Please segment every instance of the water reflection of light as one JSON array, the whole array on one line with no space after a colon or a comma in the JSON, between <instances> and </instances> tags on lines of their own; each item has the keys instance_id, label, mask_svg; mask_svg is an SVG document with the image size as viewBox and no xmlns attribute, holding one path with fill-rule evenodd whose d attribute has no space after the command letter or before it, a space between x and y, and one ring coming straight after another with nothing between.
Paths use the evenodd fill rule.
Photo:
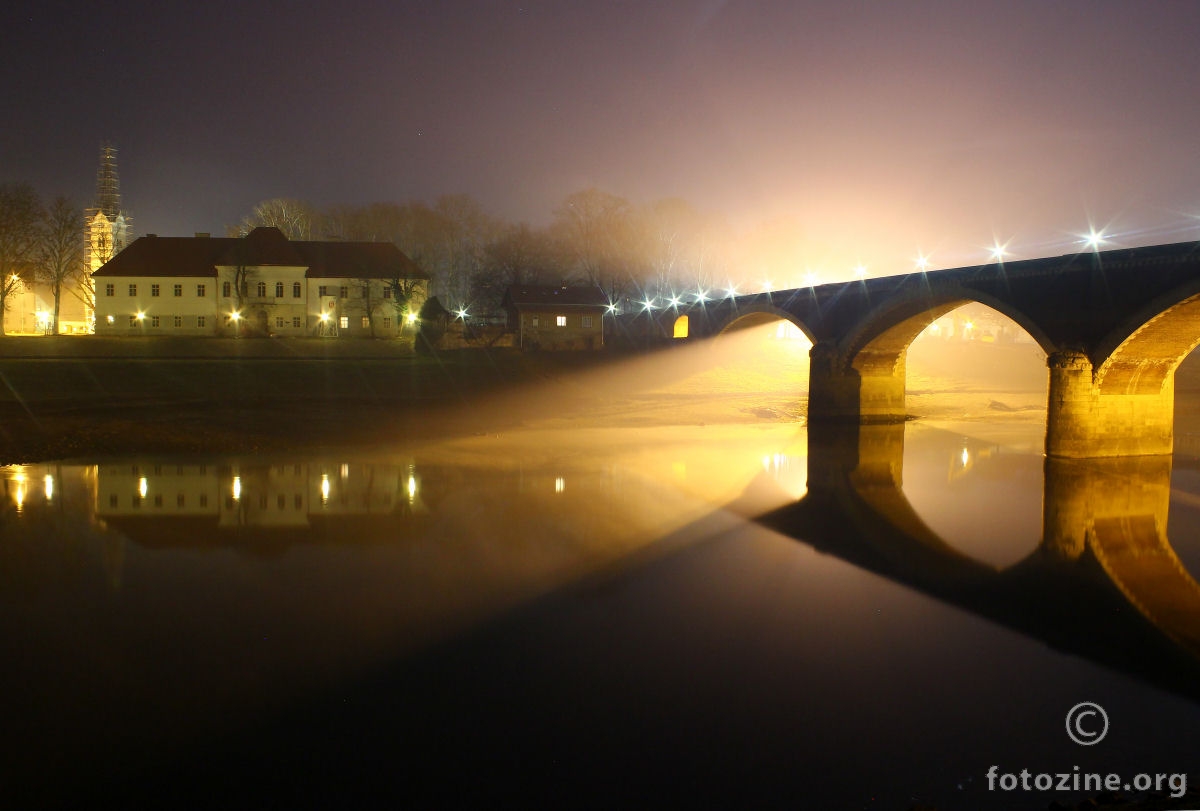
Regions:
<instances>
[{"instance_id":1,"label":"water reflection of light","mask_svg":"<svg viewBox=\"0 0 1200 811\"><path fill-rule=\"evenodd\" d=\"M240 476L234 476L232 486L232 498L235 500L239 500L242 492L242 488Z\"/></svg>"},{"instance_id":2,"label":"water reflection of light","mask_svg":"<svg viewBox=\"0 0 1200 811\"><path fill-rule=\"evenodd\" d=\"M22 510L25 497L25 486L19 479L15 495L15 503L18 513Z\"/></svg>"},{"instance_id":3,"label":"water reflection of light","mask_svg":"<svg viewBox=\"0 0 1200 811\"><path fill-rule=\"evenodd\" d=\"M139 477L138 491L140 498L145 498L148 492L148 482L146 477Z\"/></svg>"},{"instance_id":4,"label":"water reflection of light","mask_svg":"<svg viewBox=\"0 0 1200 811\"><path fill-rule=\"evenodd\" d=\"M417 488L417 483L415 477L411 474L408 476L406 489L410 503L415 499Z\"/></svg>"},{"instance_id":5,"label":"water reflection of light","mask_svg":"<svg viewBox=\"0 0 1200 811\"><path fill-rule=\"evenodd\" d=\"M323 473L321 477L321 498L322 504L326 504L328 501L330 493L330 486L328 474Z\"/></svg>"},{"instance_id":6,"label":"water reflection of light","mask_svg":"<svg viewBox=\"0 0 1200 811\"><path fill-rule=\"evenodd\" d=\"M563 477L556 477L555 482L555 492L556 494L564 492L565 486L565 481Z\"/></svg>"},{"instance_id":7,"label":"water reflection of light","mask_svg":"<svg viewBox=\"0 0 1200 811\"><path fill-rule=\"evenodd\" d=\"M45 498L47 502L52 501L54 492L54 480L52 474L46 474L43 481Z\"/></svg>"},{"instance_id":8,"label":"water reflection of light","mask_svg":"<svg viewBox=\"0 0 1200 811\"><path fill-rule=\"evenodd\" d=\"M348 478L349 474L349 464L344 463L340 465L339 476L342 480Z\"/></svg>"},{"instance_id":9,"label":"water reflection of light","mask_svg":"<svg viewBox=\"0 0 1200 811\"><path fill-rule=\"evenodd\" d=\"M962 466L965 467L969 464L970 458L969 450L964 447L961 452L960 458Z\"/></svg>"}]
</instances>

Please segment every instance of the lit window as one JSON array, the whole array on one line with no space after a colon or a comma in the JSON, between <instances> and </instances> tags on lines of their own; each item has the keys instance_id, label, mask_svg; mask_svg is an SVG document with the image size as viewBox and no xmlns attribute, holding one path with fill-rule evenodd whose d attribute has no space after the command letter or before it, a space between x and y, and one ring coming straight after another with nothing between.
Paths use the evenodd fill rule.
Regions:
<instances>
[{"instance_id":1,"label":"lit window","mask_svg":"<svg viewBox=\"0 0 1200 811\"><path fill-rule=\"evenodd\" d=\"M349 320L348 316L341 316L339 320L339 324L340 328L345 329L349 329Z\"/></svg>"},{"instance_id":2,"label":"lit window","mask_svg":"<svg viewBox=\"0 0 1200 811\"><path fill-rule=\"evenodd\" d=\"M182 284L175 284L173 287L173 293L175 297L182 297L182 292L183 288Z\"/></svg>"},{"instance_id":3,"label":"lit window","mask_svg":"<svg viewBox=\"0 0 1200 811\"><path fill-rule=\"evenodd\" d=\"M300 282L294 282L292 288L292 294L294 298L298 298L302 297L302 286Z\"/></svg>"},{"instance_id":4,"label":"lit window","mask_svg":"<svg viewBox=\"0 0 1200 811\"><path fill-rule=\"evenodd\" d=\"M206 320L204 316L197 316L197 327L202 328L206 326Z\"/></svg>"},{"instance_id":5,"label":"lit window","mask_svg":"<svg viewBox=\"0 0 1200 811\"><path fill-rule=\"evenodd\" d=\"M160 294L160 284L151 284L151 297L158 297Z\"/></svg>"},{"instance_id":6,"label":"lit window","mask_svg":"<svg viewBox=\"0 0 1200 811\"><path fill-rule=\"evenodd\" d=\"M593 325L593 321L592 316L582 316L582 327L587 328L591 328Z\"/></svg>"},{"instance_id":7,"label":"lit window","mask_svg":"<svg viewBox=\"0 0 1200 811\"><path fill-rule=\"evenodd\" d=\"M128 292L130 297L135 297L137 294L137 284L129 284L128 288Z\"/></svg>"},{"instance_id":8,"label":"lit window","mask_svg":"<svg viewBox=\"0 0 1200 811\"><path fill-rule=\"evenodd\" d=\"M261 281L256 284L256 293L257 297L262 298L266 297L267 291L267 287L265 282Z\"/></svg>"},{"instance_id":9,"label":"lit window","mask_svg":"<svg viewBox=\"0 0 1200 811\"><path fill-rule=\"evenodd\" d=\"M156 328L160 326L160 317L156 315L151 317L151 326Z\"/></svg>"},{"instance_id":10,"label":"lit window","mask_svg":"<svg viewBox=\"0 0 1200 811\"><path fill-rule=\"evenodd\" d=\"M282 298L284 295L284 285L281 281L275 283L275 298Z\"/></svg>"},{"instance_id":11,"label":"lit window","mask_svg":"<svg viewBox=\"0 0 1200 811\"><path fill-rule=\"evenodd\" d=\"M197 284L197 297L206 297L206 288L205 284Z\"/></svg>"},{"instance_id":12,"label":"lit window","mask_svg":"<svg viewBox=\"0 0 1200 811\"><path fill-rule=\"evenodd\" d=\"M111 297L115 295L115 285L111 283L105 285L105 295Z\"/></svg>"},{"instance_id":13,"label":"lit window","mask_svg":"<svg viewBox=\"0 0 1200 811\"><path fill-rule=\"evenodd\" d=\"M370 320L368 316L362 316L362 328L369 329L370 325Z\"/></svg>"},{"instance_id":14,"label":"lit window","mask_svg":"<svg viewBox=\"0 0 1200 811\"><path fill-rule=\"evenodd\" d=\"M567 316L556 316L556 325L559 327L565 327L567 324Z\"/></svg>"},{"instance_id":15,"label":"lit window","mask_svg":"<svg viewBox=\"0 0 1200 811\"><path fill-rule=\"evenodd\" d=\"M230 281L226 281L222 283L222 297L227 298L231 297L232 291L232 286Z\"/></svg>"},{"instance_id":16,"label":"lit window","mask_svg":"<svg viewBox=\"0 0 1200 811\"><path fill-rule=\"evenodd\" d=\"M293 328L300 328L301 324L301 318L298 316L294 316L292 319L292 324Z\"/></svg>"},{"instance_id":17,"label":"lit window","mask_svg":"<svg viewBox=\"0 0 1200 811\"><path fill-rule=\"evenodd\" d=\"M539 326L539 315L531 315L531 326L535 327Z\"/></svg>"}]
</instances>

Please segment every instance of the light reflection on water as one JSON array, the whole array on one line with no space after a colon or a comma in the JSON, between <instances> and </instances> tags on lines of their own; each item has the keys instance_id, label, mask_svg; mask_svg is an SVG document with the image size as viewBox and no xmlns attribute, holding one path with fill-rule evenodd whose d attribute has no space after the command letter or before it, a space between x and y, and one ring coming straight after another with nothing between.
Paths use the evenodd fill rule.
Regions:
<instances>
[{"instance_id":1,"label":"light reflection on water","mask_svg":"<svg viewBox=\"0 0 1200 811\"><path fill-rule=\"evenodd\" d=\"M855 445L788 426L749 426L541 431L475 437L411 451L347 458L137 459L6 468L0 476L0 638L19 653L7 675L24 686L22 705L11 707L7 734L25 742L24 754L3 767L40 792L84 757L100 772L153 752L164 758L198 736L227 734L316 690L481 625L540 595L563 593L568 618L587 606L590 592L567 588L599 577L630 583L628 595L606 609L608 637L628 640L636 688L685 666L697 695L717 696L731 674L765 688L732 726L759 724L781 740L800 733L774 704L812 722L835 726L839 706L849 715L827 756L844 760L857 723L852 710L882 666L902 685L940 677L927 661L967 642L963 618L920 592L987 618L969 625L974 644L1053 668L1061 665L988 625L1005 626L1038 641L1180 692L1178 677L1161 671L1176 653L1190 662L1200 649L1190 594L1172 599L1159 569L1131 567L1120 551L1137 542L1166 562L1167 500L1175 483L1171 544L1186 570L1196 573L1196 511L1177 508L1200 492L1194 471L1142 465L1089 472L1056 468L1051 482L1027 440L912 425L858 437ZM1040 598L1071 588L1078 568L1107 573L1077 593L1105 592L1100 608L1125 607L1118 640L1148 639L1135 653L1148 669L1099 650L1059 615L1050 597L1031 607L1002 602L1002 588L1051 557L1016 593ZM738 635L696 659L686 640L734 622ZM875 613L887 607L891 631L919 628L921 638L906 645L872 630ZM587 647L591 618L546 639ZM671 642L645 643L668 620L693 626ZM919 706L954 737L955 718L923 701ZM750 664L773 649L777 671L759 676ZM744 520L771 513L783 537ZM868 779L890 786L896 775L882 770ZM596 649L584 656L609 661L615 653ZM818 516L796 514L805 505L820 504ZM806 702L819 685L821 709Z\"/></svg>"}]
</instances>

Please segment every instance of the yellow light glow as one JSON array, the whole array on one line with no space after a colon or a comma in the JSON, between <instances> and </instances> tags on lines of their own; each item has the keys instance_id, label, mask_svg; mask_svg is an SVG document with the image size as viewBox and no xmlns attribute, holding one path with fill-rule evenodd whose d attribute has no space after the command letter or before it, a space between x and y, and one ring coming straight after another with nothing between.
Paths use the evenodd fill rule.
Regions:
<instances>
[{"instance_id":1,"label":"yellow light glow","mask_svg":"<svg viewBox=\"0 0 1200 811\"><path fill-rule=\"evenodd\" d=\"M106 322L110 324L114 323L115 320L113 315L109 315L107 316L106 317Z\"/></svg>"},{"instance_id":2,"label":"yellow light glow","mask_svg":"<svg viewBox=\"0 0 1200 811\"><path fill-rule=\"evenodd\" d=\"M929 258L919 253L917 258L915 261L915 265L918 270L923 271L927 270L929 266Z\"/></svg>"},{"instance_id":3,"label":"yellow light glow","mask_svg":"<svg viewBox=\"0 0 1200 811\"><path fill-rule=\"evenodd\" d=\"M148 490L148 482L146 477L139 477L138 491L140 498L145 498L147 494Z\"/></svg>"},{"instance_id":4,"label":"yellow light glow","mask_svg":"<svg viewBox=\"0 0 1200 811\"><path fill-rule=\"evenodd\" d=\"M409 475L407 481L407 488L406 486L409 501L412 502L415 498L417 490L417 483L414 476Z\"/></svg>"},{"instance_id":5,"label":"yellow light glow","mask_svg":"<svg viewBox=\"0 0 1200 811\"><path fill-rule=\"evenodd\" d=\"M242 486L240 476L234 476L232 484L232 498L235 500L240 500L242 490Z\"/></svg>"},{"instance_id":6,"label":"yellow light glow","mask_svg":"<svg viewBox=\"0 0 1200 811\"><path fill-rule=\"evenodd\" d=\"M555 482L555 493L560 494L564 492L565 486L565 481L563 477L556 477Z\"/></svg>"},{"instance_id":7,"label":"yellow light glow","mask_svg":"<svg viewBox=\"0 0 1200 811\"><path fill-rule=\"evenodd\" d=\"M15 503L17 511L21 511L22 509L25 498L25 488L23 484L17 486L15 497Z\"/></svg>"},{"instance_id":8,"label":"yellow light glow","mask_svg":"<svg viewBox=\"0 0 1200 811\"><path fill-rule=\"evenodd\" d=\"M45 498L47 502L52 501L54 493L54 480L52 475L46 474L43 481Z\"/></svg>"},{"instance_id":9,"label":"yellow light glow","mask_svg":"<svg viewBox=\"0 0 1200 811\"><path fill-rule=\"evenodd\" d=\"M239 321L241 317L240 312L236 311L232 311L230 315L231 320L235 322Z\"/></svg>"},{"instance_id":10,"label":"yellow light glow","mask_svg":"<svg viewBox=\"0 0 1200 811\"><path fill-rule=\"evenodd\" d=\"M322 312L319 317L320 321L325 322L329 321L329 314L325 312Z\"/></svg>"},{"instance_id":11,"label":"yellow light glow","mask_svg":"<svg viewBox=\"0 0 1200 811\"><path fill-rule=\"evenodd\" d=\"M967 466L970 460L969 452L967 448L963 448L960 457L962 466L965 467Z\"/></svg>"},{"instance_id":12,"label":"yellow light glow","mask_svg":"<svg viewBox=\"0 0 1200 811\"><path fill-rule=\"evenodd\" d=\"M321 496L322 504L327 503L330 495L330 484L328 474L323 473L321 480Z\"/></svg>"},{"instance_id":13,"label":"yellow light glow","mask_svg":"<svg viewBox=\"0 0 1200 811\"><path fill-rule=\"evenodd\" d=\"M410 324L415 323L418 319L418 315L413 312L409 312L407 316L407 322Z\"/></svg>"},{"instance_id":14,"label":"yellow light glow","mask_svg":"<svg viewBox=\"0 0 1200 811\"><path fill-rule=\"evenodd\" d=\"M145 317L145 313L141 311L137 311L136 316L137 320L142 321Z\"/></svg>"},{"instance_id":15,"label":"yellow light glow","mask_svg":"<svg viewBox=\"0 0 1200 811\"><path fill-rule=\"evenodd\" d=\"M1106 240L1106 238L1103 231L1098 232L1091 228L1088 235L1085 239L1087 245L1094 250L1098 249Z\"/></svg>"},{"instance_id":16,"label":"yellow light glow","mask_svg":"<svg viewBox=\"0 0 1200 811\"><path fill-rule=\"evenodd\" d=\"M855 274L857 278L861 279L865 278L867 269L864 265L860 264L855 267Z\"/></svg>"},{"instance_id":17,"label":"yellow light glow","mask_svg":"<svg viewBox=\"0 0 1200 811\"><path fill-rule=\"evenodd\" d=\"M974 325L972 321L967 321L964 326L967 331L974 329Z\"/></svg>"},{"instance_id":18,"label":"yellow light glow","mask_svg":"<svg viewBox=\"0 0 1200 811\"><path fill-rule=\"evenodd\" d=\"M990 250L991 259L994 261L1002 261L1007 252L1004 247L997 243Z\"/></svg>"}]
</instances>

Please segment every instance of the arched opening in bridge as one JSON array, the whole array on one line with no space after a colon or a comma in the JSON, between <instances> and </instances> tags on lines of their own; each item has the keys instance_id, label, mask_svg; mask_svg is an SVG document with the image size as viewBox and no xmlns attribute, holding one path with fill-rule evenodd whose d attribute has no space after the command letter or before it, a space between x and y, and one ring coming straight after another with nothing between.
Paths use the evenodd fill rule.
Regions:
<instances>
[{"instance_id":1,"label":"arched opening in bridge","mask_svg":"<svg viewBox=\"0 0 1200 811\"><path fill-rule=\"evenodd\" d=\"M701 381L714 395L727 398L745 413L767 419L801 420L806 413L809 382L809 358L812 342L801 326L784 313L772 311L755 311L745 313L729 322L711 342L713 365Z\"/></svg>"},{"instance_id":2,"label":"arched opening in bridge","mask_svg":"<svg viewBox=\"0 0 1200 811\"><path fill-rule=\"evenodd\" d=\"M907 415L939 420L966 420L1029 425L1032 447L1041 448L1045 427L1048 381L1046 353L1023 327L1002 313L981 303L951 302L900 322L867 346L877 351L911 336L899 359L905 374L906 411Z\"/></svg>"},{"instance_id":3,"label":"arched opening in bridge","mask_svg":"<svg viewBox=\"0 0 1200 811\"><path fill-rule=\"evenodd\" d=\"M685 314L677 317L674 323L673 330L673 338L678 339L687 338L689 335L689 317Z\"/></svg>"}]
</instances>

